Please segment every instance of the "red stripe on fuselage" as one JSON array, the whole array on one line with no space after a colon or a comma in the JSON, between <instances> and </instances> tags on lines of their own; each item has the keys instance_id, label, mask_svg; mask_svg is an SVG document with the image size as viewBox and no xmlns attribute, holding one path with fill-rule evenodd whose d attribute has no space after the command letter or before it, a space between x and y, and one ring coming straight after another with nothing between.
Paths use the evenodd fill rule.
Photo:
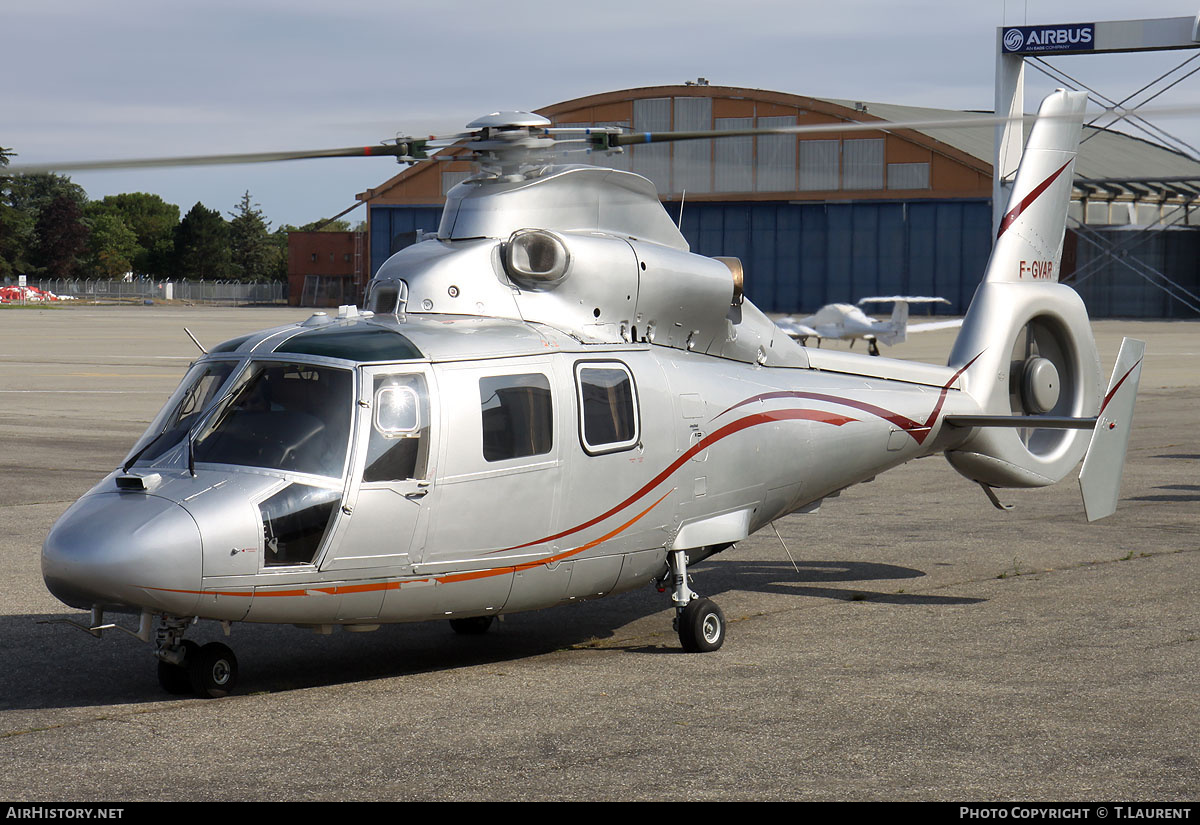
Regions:
<instances>
[{"instance_id":1,"label":"red stripe on fuselage","mask_svg":"<svg viewBox=\"0 0 1200 825\"><path fill-rule=\"evenodd\" d=\"M737 403L715 416L713 420L735 409L757 401L765 401L780 398L802 398L846 406L865 412L892 423L909 434L918 444L922 444L929 434L942 408L949 389L962 374L968 368L982 355L982 351L958 370L941 389L937 400L929 416L924 423L916 421L902 414L856 399L826 394L803 391L777 391L753 396Z\"/></svg>"},{"instance_id":2,"label":"red stripe on fuselage","mask_svg":"<svg viewBox=\"0 0 1200 825\"><path fill-rule=\"evenodd\" d=\"M1014 207L1006 213L1002 220L997 235L998 239L1009 227L1067 168L1074 158L1072 158L1028 194Z\"/></svg>"},{"instance_id":3,"label":"red stripe on fuselage","mask_svg":"<svg viewBox=\"0 0 1200 825\"><path fill-rule=\"evenodd\" d=\"M556 540L593 526L614 515L642 498L664 481L695 455L719 441L737 432L760 424L788 420L807 420L839 426L855 420L835 413L812 410L794 409L757 413L727 424L704 438L680 455L675 461L632 495L606 512L565 531L522 544L497 550L492 553L506 552Z\"/></svg>"}]
</instances>

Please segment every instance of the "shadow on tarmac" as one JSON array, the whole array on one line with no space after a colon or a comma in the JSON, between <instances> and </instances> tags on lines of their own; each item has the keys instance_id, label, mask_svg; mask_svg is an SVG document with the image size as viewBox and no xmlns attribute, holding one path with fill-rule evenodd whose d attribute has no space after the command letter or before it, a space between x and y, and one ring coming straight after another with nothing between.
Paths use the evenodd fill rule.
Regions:
<instances>
[{"instance_id":1,"label":"shadow on tarmac","mask_svg":"<svg viewBox=\"0 0 1200 825\"><path fill-rule=\"evenodd\" d=\"M574 647L614 647L605 643L633 622L661 613L662 644L633 641L623 650L671 655L679 652L666 596L649 587L599 600L504 616L484 636L460 636L442 621L386 625L375 632L320 635L288 625L236 624L228 640L215 622L201 622L187 633L195 642L223 641L235 650L241 666L236 694L271 693L515 661ZM110 630L100 641L62 624L37 623L51 620L87 621L88 613L0 616L0 639L4 639L5 659L14 666L0 670L0 710L106 706L191 700L169 696L158 685L152 647L122 633ZM826 561L796 561L799 572L788 562L738 561L710 561L694 567L693 588L718 601L729 591L882 603L895 606L973 604L982 599L881 592L860 588L823 586L840 582L868 583L917 579L925 575L922 571L888 564ZM134 616L114 617L125 626L135 627Z\"/></svg>"}]
</instances>

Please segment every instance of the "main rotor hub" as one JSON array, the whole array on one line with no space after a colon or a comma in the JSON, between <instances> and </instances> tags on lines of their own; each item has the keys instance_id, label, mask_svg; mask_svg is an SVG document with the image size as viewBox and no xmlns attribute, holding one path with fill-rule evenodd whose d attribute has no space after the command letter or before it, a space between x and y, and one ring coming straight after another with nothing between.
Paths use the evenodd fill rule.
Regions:
<instances>
[{"instance_id":1,"label":"main rotor hub","mask_svg":"<svg viewBox=\"0 0 1200 825\"><path fill-rule=\"evenodd\" d=\"M494 112L476 119L467 125L467 129L507 129L533 127L542 128L550 127L552 123L549 119L533 113L514 111L504 111L502 112Z\"/></svg>"}]
</instances>

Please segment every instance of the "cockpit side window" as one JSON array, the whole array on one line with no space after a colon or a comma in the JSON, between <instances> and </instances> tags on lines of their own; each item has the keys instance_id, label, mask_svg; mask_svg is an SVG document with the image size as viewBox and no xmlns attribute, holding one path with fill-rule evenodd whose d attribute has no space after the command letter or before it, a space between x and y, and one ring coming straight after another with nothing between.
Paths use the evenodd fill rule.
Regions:
<instances>
[{"instance_id":1,"label":"cockpit side window","mask_svg":"<svg viewBox=\"0 0 1200 825\"><path fill-rule=\"evenodd\" d=\"M553 446L553 415L550 385L547 375L537 373L486 377L479 381L482 418L483 450L485 460L492 462L515 458L549 453Z\"/></svg>"},{"instance_id":2,"label":"cockpit side window","mask_svg":"<svg viewBox=\"0 0 1200 825\"><path fill-rule=\"evenodd\" d=\"M430 415L428 393L423 375L403 375L380 375L375 377L371 409L371 428L363 474L363 482L391 481L427 478Z\"/></svg>"}]
</instances>

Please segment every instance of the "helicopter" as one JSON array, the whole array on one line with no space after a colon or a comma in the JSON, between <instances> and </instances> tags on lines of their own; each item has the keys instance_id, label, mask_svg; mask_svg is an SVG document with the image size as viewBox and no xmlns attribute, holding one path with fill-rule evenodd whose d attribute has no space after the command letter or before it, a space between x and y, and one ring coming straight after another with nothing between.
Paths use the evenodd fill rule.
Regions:
<instances>
[{"instance_id":1,"label":"helicopter","mask_svg":"<svg viewBox=\"0 0 1200 825\"><path fill-rule=\"evenodd\" d=\"M908 305L914 303L950 303L945 298L922 296L881 296L860 299L857 305L838 303L827 304L812 315L799 319L787 316L775 322L791 337L806 346L808 338L816 338L818 347L824 339L849 340L852 348L855 340L861 338L867 342L869 355L880 356L879 342L890 346L904 342L908 332L930 331L961 326L961 320L956 319L909 325ZM877 321L866 315L860 307L866 303L894 303L891 317L886 321Z\"/></svg>"},{"instance_id":2,"label":"helicopter","mask_svg":"<svg viewBox=\"0 0 1200 825\"><path fill-rule=\"evenodd\" d=\"M939 453L1001 508L994 489L1056 484L1083 459L1080 484L1089 521L1111 514L1116 506L1144 346L1127 338L1106 391L1087 314L1079 295L1057 277L1085 98L1059 89L1041 105L988 266L945 367L800 346L744 296L741 262L693 254L646 178L610 168L553 162L563 147L612 152L627 144L698 136L623 133L617 129L554 129L538 115L500 111L472 123L455 144L479 161L480 172L451 189L437 232L389 257L370 283L364 304L226 341L203 352L123 462L61 515L42 545L42 575L50 592L69 606L91 611L90 621L62 619L96 636L117 629L153 645L160 685L170 693L217 697L235 690L238 659L225 643L195 644L184 635L196 621L277 623L325 631L371 631L386 623L448 619L458 633L481 634L501 615L594 599L652 584L668 596L682 649L699 653L721 649L728 628L720 606L692 589L691 568L790 513L815 511L823 500L914 458ZM427 159L427 142L399 139L387 151L408 162ZM138 615L137 629L104 620L112 612Z\"/></svg>"}]
</instances>

